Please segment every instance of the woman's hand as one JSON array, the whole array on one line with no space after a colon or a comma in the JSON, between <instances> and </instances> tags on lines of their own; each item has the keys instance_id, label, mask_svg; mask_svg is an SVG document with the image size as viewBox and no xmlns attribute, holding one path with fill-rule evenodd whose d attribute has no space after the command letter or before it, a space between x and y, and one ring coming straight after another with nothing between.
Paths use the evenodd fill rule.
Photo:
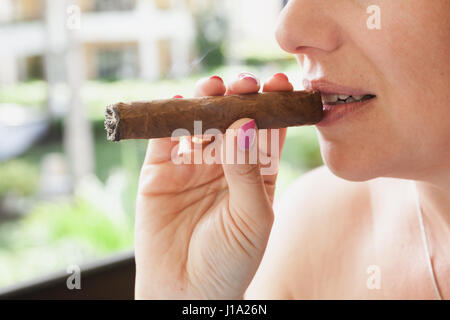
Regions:
<instances>
[{"instance_id":1,"label":"woman's hand","mask_svg":"<svg viewBox=\"0 0 450 320\"><path fill-rule=\"evenodd\" d=\"M192 157L193 143L202 143L204 148L206 144L186 136L180 143L169 138L154 139L150 140L144 164L141 172L135 224L136 286L136 299L241 299L258 268L267 244L273 221L272 206L276 173L261 176L260 164L208 164L175 164L170 160L174 150L183 150L183 157ZM220 77L213 77L199 81L196 85L195 96L256 93L260 88L259 81L251 74L243 73L226 88ZM245 141L234 135L230 141L226 139L231 131L222 137L223 150L232 150L236 154L245 155L247 160L252 148L258 148L257 132L253 145L250 138ZM293 91L292 86L284 74L276 74L264 84L263 91ZM270 129L267 135L268 143L264 150L269 150L274 143L279 156L287 129L280 129L277 141L270 141ZM251 127L251 119L240 119L229 127L237 130L246 123L245 128Z\"/></svg>"}]
</instances>

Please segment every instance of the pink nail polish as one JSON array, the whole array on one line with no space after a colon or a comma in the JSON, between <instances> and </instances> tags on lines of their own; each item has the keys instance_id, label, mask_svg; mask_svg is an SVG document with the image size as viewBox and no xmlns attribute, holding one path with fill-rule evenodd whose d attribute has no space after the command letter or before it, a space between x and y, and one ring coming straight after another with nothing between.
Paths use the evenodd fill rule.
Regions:
<instances>
[{"instance_id":1,"label":"pink nail polish","mask_svg":"<svg viewBox=\"0 0 450 320\"><path fill-rule=\"evenodd\" d=\"M247 122L239 128L238 133L238 145L240 149L244 151L250 149L250 148L253 144L254 143L256 130L255 131L256 125L255 120L252 120Z\"/></svg>"},{"instance_id":2,"label":"pink nail polish","mask_svg":"<svg viewBox=\"0 0 450 320\"><path fill-rule=\"evenodd\" d=\"M250 76L246 76L244 77L243 77L239 80L250 80L256 84L257 86L258 84L258 83L257 79L254 78Z\"/></svg>"},{"instance_id":3,"label":"pink nail polish","mask_svg":"<svg viewBox=\"0 0 450 320\"><path fill-rule=\"evenodd\" d=\"M212 76L208 79L215 79L220 81L223 82L223 79L220 77L215 75L213 76Z\"/></svg>"},{"instance_id":4,"label":"pink nail polish","mask_svg":"<svg viewBox=\"0 0 450 320\"><path fill-rule=\"evenodd\" d=\"M172 97L175 98L177 98L180 99L184 97L180 95L176 95Z\"/></svg>"},{"instance_id":5,"label":"pink nail polish","mask_svg":"<svg viewBox=\"0 0 450 320\"><path fill-rule=\"evenodd\" d=\"M254 82L258 85L259 85L259 81L256 77L256 76L251 73L247 72L243 72L238 75L239 80L241 80L248 79Z\"/></svg>"},{"instance_id":6,"label":"pink nail polish","mask_svg":"<svg viewBox=\"0 0 450 320\"><path fill-rule=\"evenodd\" d=\"M283 73L277 73L272 77L274 77L288 81L289 81L288 76Z\"/></svg>"}]
</instances>

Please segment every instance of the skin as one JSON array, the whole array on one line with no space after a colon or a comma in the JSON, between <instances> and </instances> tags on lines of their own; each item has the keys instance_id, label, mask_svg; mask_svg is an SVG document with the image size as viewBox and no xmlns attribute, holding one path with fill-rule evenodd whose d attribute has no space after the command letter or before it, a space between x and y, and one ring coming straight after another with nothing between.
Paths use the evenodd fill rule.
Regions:
<instances>
[{"instance_id":1,"label":"skin","mask_svg":"<svg viewBox=\"0 0 450 320\"><path fill-rule=\"evenodd\" d=\"M364 1L291 0L281 13L276 35L281 48L295 55L301 67L303 79L309 81L320 78L341 85L365 90L377 96L357 113L328 127L316 127L325 166L306 173L293 184L273 212L272 207L275 176L260 176L257 165L194 165L175 166L168 161L169 149L177 144L167 139L151 140L141 176L136 219L136 298L158 298L343 299L435 299L410 182L416 183L424 218L424 223L437 282L443 299L450 297L450 116L448 110L450 75L450 19L450 2L446 0ZM219 79L202 79L195 89L195 96L258 92L260 83L248 78L234 80L226 86ZM263 91L290 91L293 87L283 76L274 76L263 83ZM366 8L374 3L381 8L381 30L368 30ZM379 270L380 286L377 290L367 285L371 265ZM250 119L241 119L230 127L237 128ZM282 129L278 144L282 147L285 133ZM166 179L176 174L177 179Z\"/></svg>"}]
</instances>

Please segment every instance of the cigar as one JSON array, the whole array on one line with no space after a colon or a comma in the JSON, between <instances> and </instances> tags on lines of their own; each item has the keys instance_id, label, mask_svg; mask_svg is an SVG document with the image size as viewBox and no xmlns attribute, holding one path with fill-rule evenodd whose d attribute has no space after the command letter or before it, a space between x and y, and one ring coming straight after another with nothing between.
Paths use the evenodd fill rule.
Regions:
<instances>
[{"instance_id":1,"label":"cigar","mask_svg":"<svg viewBox=\"0 0 450 320\"><path fill-rule=\"evenodd\" d=\"M106 112L105 126L107 133L107 139L111 141L118 141L126 139L144 139L170 137L176 129L183 128L194 134L194 121L201 121L202 133L209 129L218 129L223 133L233 122L241 118L249 118L254 119L259 129L282 128L291 126L308 125L317 123L323 118L323 109L320 92L294 91L292 92L270 92L240 95L212 96L184 99L170 99L146 101L139 101L128 103L121 102L107 107Z\"/></svg>"}]
</instances>

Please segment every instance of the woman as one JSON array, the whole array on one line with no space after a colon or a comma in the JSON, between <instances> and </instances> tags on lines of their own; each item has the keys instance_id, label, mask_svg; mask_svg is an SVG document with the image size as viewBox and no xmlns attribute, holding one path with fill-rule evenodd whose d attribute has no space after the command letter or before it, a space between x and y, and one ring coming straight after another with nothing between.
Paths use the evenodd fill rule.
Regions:
<instances>
[{"instance_id":1,"label":"woman","mask_svg":"<svg viewBox=\"0 0 450 320\"><path fill-rule=\"evenodd\" d=\"M446 0L371 1L359 0L291 0L282 11L276 35L281 48L295 56L299 62L305 87L321 91L326 111L325 120L316 126L325 166L303 175L291 186L274 215L272 205L276 175L261 175L257 164L175 165L170 160L171 149L177 144L169 139L151 139L141 175L136 218L136 297L155 299L323 299L333 298L342 299L432 299L450 297L450 114L448 106L450 91L450 2ZM251 93L260 90L259 80L249 74L243 74L227 86L217 77L201 80L195 89L195 96ZM264 82L263 91L290 91L293 87L282 73ZM380 26L369 28L367 8L374 3L380 10ZM255 127L251 119L240 119L230 129ZM248 152L255 144L236 145L236 152ZM270 141L282 146L286 130L280 130L279 141Z\"/></svg>"}]
</instances>

